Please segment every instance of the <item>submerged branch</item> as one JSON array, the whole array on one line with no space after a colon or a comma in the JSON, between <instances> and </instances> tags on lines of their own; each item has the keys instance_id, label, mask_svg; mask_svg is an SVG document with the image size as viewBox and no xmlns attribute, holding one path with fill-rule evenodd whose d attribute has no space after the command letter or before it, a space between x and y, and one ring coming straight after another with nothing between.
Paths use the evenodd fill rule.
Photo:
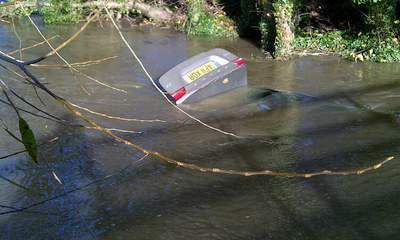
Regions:
<instances>
[{"instance_id":1,"label":"submerged branch","mask_svg":"<svg viewBox=\"0 0 400 240\"><path fill-rule=\"evenodd\" d=\"M26 191L30 192L32 191L28 188L12 180L1 175L0 174L0 179L1 179L8 182L9 183L13 185Z\"/></svg>"},{"instance_id":2,"label":"submerged branch","mask_svg":"<svg viewBox=\"0 0 400 240\"><path fill-rule=\"evenodd\" d=\"M0 159L5 159L19 154L23 153L27 151L26 149L22 150L3 156L1 156ZM47 144L53 143L57 141L59 138L60 137L56 137L54 138L53 138L47 141L43 142L39 144L37 144L37 146L41 146Z\"/></svg>"},{"instance_id":3,"label":"submerged branch","mask_svg":"<svg viewBox=\"0 0 400 240\"><path fill-rule=\"evenodd\" d=\"M100 59L94 60L90 60L82 62L73 63L69 64L74 67L79 67L81 68L99 64L108 60L117 58L119 56L110 56L112 57L108 57ZM65 64L33 64L29 66L35 67L46 68L68 68L69 66Z\"/></svg>"},{"instance_id":4,"label":"submerged branch","mask_svg":"<svg viewBox=\"0 0 400 240\"><path fill-rule=\"evenodd\" d=\"M123 121L134 122L161 122L165 123L166 121L158 119L153 119L149 120L143 119L127 118L115 116L108 115L103 113L97 112L84 107L82 107L76 104L70 103L73 106L79 109L83 110L92 114L110 119L114 119Z\"/></svg>"},{"instance_id":5,"label":"submerged branch","mask_svg":"<svg viewBox=\"0 0 400 240\"><path fill-rule=\"evenodd\" d=\"M87 27L94 19L98 17L99 13L97 12L98 13L92 15L82 27L74 34L68 39L57 47L55 48L53 47L46 37L45 37L36 24L28 14L27 17L38 33L44 40L51 49L51 51L47 54L43 56L36 59L30 61L24 62L24 65L30 65L35 64L42 61L47 58L55 54L56 55L66 64L71 71L71 73L77 73L92 81L96 82L98 84L103 86L120 92L127 93L126 91L112 86L96 79L78 70L73 66L63 57L61 55L59 52L62 49L79 36Z\"/></svg>"},{"instance_id":6,"label":"submerged branch","mask_svg":"<svg viewBox=\"0 0 400 240\"><path fill-rule=\"evenodd\" d=\"M130 141L116 135L109 130L103 127L76 110L74 108L68 101L64 100L60 100L60 102L63 102L65 107L70 110L70 111L93 127L95 129L102 132L107 135L111 137L118 142L122 143L133 148L163 161L167 163L171 164L188 169L203 172L232 175L249 176L263 175L268 176L293 177L299 177L308 178L316 176L328 175L337 176L358 175L366 173L379 168L388 162L396 158L393 156L386 157L386 158L378 163L368 167L354 170L342 171L337 171L325 170L321 171L300 173L298 172L287 172L267 170L255 171L243 171L227 169L215 168L206 167L194 164L184 162L173 159L164 155L160 153L148 150Z\"/></svg>"},{"instance_id":7,"label":"submerged branch","mask_svg":"<svg viewBox=\"0 0 400 240\"><path fill-rule=\"evenodd\" d=\"M19 49L6 53L9 55L11 55L21 52L37 47L46 43L46 41L42 41L42 42L37 43L33 45ZM56 35L47 39L49 41L53 40L55 38L59 37L59 35Z\"/></svg>"},{"instance_id":8,"label":"submerged branch","mask_svg":"<svg viewBox=\"0 0 400 240\"><path fill-rule=\"evenodd\" d=\"M78 187L75 188L65 192L43 200L29 205L21 208L12 209L8 211L0 212L0 215L4 215L16 213L20 212L24 212L34 207L36 207L48 202L64 197L72 193L83 190L95 184L100 183L104 181L114 177L121 173L127 169L133 164L129 162L129 164L115 173L113 174L107 175L101 178L88 183L82 186ZM142 161L150 155L146 154L144 155L139 159L135 161L138 162Z\"/></svg>"}]
</instances>

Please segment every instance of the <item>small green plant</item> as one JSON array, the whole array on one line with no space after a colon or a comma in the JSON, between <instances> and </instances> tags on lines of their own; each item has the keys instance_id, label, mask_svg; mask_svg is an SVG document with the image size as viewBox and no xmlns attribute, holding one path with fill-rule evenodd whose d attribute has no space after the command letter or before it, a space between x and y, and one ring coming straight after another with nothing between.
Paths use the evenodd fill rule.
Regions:
<instances>
[{"instance_id":1,"label":"small green plant","mask_svg":"<svg viewBox=\"0 0 400 240\"><path fill-rule=\"evenodd\" d=\"M360 33L356 35L353 35L347 32L337 31L333 31L331 32L321 33L317 32L309 33L298 33L294 41L294 47L296 51L302 51L306 50L311 51L335 53L352 60L359 61L390 62L400 62L400 46L398 38L394 37L380 38L373 34L364 34Z\"/></svg>"},{"instance_id":2,"label":"small green plant","mask_svg":"<svg viewBox=\"0 0 400 240\"><path fill-rule=\"evenodd\" d=\"M3 18L8 19L15 18L32 14L32 12L36 9L33 7L26 7L22 8L17 5L9 5L8 7L0 8L0 17ZM34 0L28 0L25 2L34 5Z\"/></svg>"},{"instance_id":3,"label":"small green plant","mask_svg":"<svg viewBox=\"0 0 400 240\"><path fill-rule=\"evenodd\" d=\"M222 11L217 9L206 9L206 2L203 0L188 0L188 19L185 25L185 29L188 34L197 35L205 35L227 37L236 37L237 33L236 28L233 21Z\"/></svg>"},{"instance_id":4,"label":"small green plant","mask_svg":"<svg viewBox=\"0 0 400 240\"><path fill-rule=\"evenodd\" d=\"M40 11L43 14L45 23L51 24L68 23L78 22L81 18L82 14L82 8L78 6L79 0L50 0L49 5L42 8Z\"/></svg>"},{"instance_id":5,"label":"small green plant","mask_svg":"<svg viewBox=\"0 0 400 240\"><path fill-rule=\"evenodd\" d=\"M294 48L299 51L300 50L308 50L322 52L341 52L345 47L345 42L342 36L344 33L340 31L335 31L331 32L324 33L316 32L309 33L301 32L297 32L294 42Z\"/></svg>"}]
</instances>

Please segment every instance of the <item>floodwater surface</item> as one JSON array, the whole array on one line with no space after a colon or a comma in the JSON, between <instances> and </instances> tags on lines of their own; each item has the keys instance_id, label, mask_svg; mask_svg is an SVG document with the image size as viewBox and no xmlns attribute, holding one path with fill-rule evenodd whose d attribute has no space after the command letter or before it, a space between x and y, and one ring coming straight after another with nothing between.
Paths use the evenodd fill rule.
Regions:
<instances>
[{"instance_id":1,"label":"floodwater surface","mask_svg":"<svg viewBox=\"0 0 400 240\"><path fill-rule=\"evenodd\" d=\"M234 138L206 128L191 120L170 106L154 88L111 26L106 23L102 26L94 24L59 53L70 63L114 57L99 64L77 69L105 84L100 84L66 68L29 67L33 73L54 92L76 104L107 115L148 120L163 120L152 122L125 121L107 118L85 112L92 119L132 142L175 159L207 167L251 171L267 170L302 173L327 170L344 171L368 167L392 156L397 158L374 171L359 176L324 176L309 178L293 178L262 176L250 177L205 173L174 166L152 157L142 159L143 154L94 130L75 126L84 123L55 102L43 92L39 92L42 104L33 89L5 69L0 68L0 79L39 107L75 125L60 124L23 113L34 131L39 144L39 165L34 164L25 153L0 160L0 175L31 189L26 191L0 179L0 239L208 239L397 239L400 233L400 190L399 135L400 87L394 83L399 80L400 64L353 63L333 56L307 56L284 62L265 59L259 49L249 41L189 37L168 29L121 26L124 34L155 79L180 62L198 53L217 47L226 49L248 61L249 89L226 94L183 108L213 126L241 136ZM312 101L272 105L268 96L250 99L248 92L275 89L310 97ZM57 36L50 41L56 46L78 30L79 26L45 26L37 20L46 37ZM7 53L20 47L11 24L0 23L0 50ZM21 22L15 28L24 47L43 41L32 26ZM0 140L0 158L24 148L1 129ZM17 132L16 115L7 105L0 105L0 118L11 131ZM14 55L25 60L44 55L50 49L43 45ZM55 55L39 64L63 64ZM35 113L39 112L13 97L16 104ZM45 143L56 137L56 142ZM62 184L53 176L55 172Z\"/></svg>"}]
</instances>

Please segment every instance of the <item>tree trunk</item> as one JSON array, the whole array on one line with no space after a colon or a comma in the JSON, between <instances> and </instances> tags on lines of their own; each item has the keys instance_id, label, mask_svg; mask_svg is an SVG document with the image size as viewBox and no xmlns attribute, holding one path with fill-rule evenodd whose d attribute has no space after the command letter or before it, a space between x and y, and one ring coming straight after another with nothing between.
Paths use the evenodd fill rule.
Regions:
<instances>
[{"instance_id":1,"label":"tree trunk","mask_svg":"<svg viewBox=\"0 0 400 240\"><path fill-rule=\"evenodd\" d=\"M295 0L275 0L273 4L273 8L276 25L275 53L276 56L280 56L284 57L290 55L293 49L294 31L294 14Z\"/></svg>"}]
</instances>

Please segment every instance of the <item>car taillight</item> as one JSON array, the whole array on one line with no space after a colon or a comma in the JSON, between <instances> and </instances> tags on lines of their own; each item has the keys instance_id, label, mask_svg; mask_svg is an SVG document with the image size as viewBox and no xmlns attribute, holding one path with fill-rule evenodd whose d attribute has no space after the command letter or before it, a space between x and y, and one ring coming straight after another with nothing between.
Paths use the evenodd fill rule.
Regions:
<instances>
[{"instance_id":1,"label":"car taillight","mask_svg":"<svg viewBox=\"0 0 400 240\"><path fill-rule=\"evenodd\" d=\"M171 96L175 99L173 100L177 101L181 98L186 94L186 90L183 86L182 88L171 94Z\"/></svg>"},{"instance_id":2,"label":"car taillight","mask_svg":"<svg viewBox=\"0 0 400 240\"><path fill-rule=\"evenodd\" d=\"M233 60L233 64L234 63L238 66L240 66L248 63L243 59L241 58L236 58L238 59Z\"/></svg>"}]
</instances>

